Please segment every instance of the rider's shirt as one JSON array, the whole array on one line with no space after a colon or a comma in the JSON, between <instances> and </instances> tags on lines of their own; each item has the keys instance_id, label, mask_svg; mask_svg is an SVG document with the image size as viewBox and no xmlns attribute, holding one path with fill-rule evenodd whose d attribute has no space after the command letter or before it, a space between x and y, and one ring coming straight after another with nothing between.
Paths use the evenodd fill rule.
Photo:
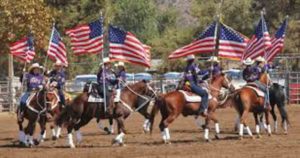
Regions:
<instances>
[{"instance_id":1,"label":"rider's shirt","mask_svg":"<svg viewBox=\"0 0 300 158\"><path fill-rule=\"evenodd\" d=\"M64 86L65 82L65 72L63 71L52 70L49 74L49 78L50 77L56 80L58 84L58 88L62 88Z\"/></svg>"},{"instance_id":2,"label":"rider's shirt","mask_svg":"<svg viewBox=\"0 0 300 158\"><path fill-rule=\"evenodd\" d=\"M26 79L27 91L30 91L38 89L40 85L41 86L43 83L43 75L39 74L34 74L28 73L30 74L26 74Z\"/></svg>"},{"instance_id":3,"label":"rider's shirt","mask_svg":"<svg viewBox=\"0 0 300 158\"><path fill-rule=\"evenodd\" d=\"M258 71L252 66L247 66L243 71L242 76L243 74L243 79L247 82L252 82L256 81L258 77L257 76L257 72L254 71Z\"/></svg>"},{"instance_id":4,"label":"rider's shirt","mask_svg":"<svg viewBox=\"0 0 300 158\"><path fill-rule=\"evenodd\" d=\"M212 70L211 71L213 76L220 75L222 72L222 68L218 65L220 64L214 64Z\"/></svg>"},{"instance_id":5,"label":"rider's shirt","mask_svg":"<svg viewBox=\"0 0 300 158\"><path fill-rule=\"evenodd\" d=\"M105 84L109 85L107 86L111 86L115 85L116 81L116 79L114 73L110 70L106 68L103 69L105 70L101 70L97 75L97 81L99 85L103 85L103 81L105 80ZM103 78L104 76L104 80Z\"/></svg>"},{"instance_id":6,"label":"rider's shirt","mask_svg":"<svg viewBox=\"0 0 300 158\"><path fill-rule=\"evenodd\" d=\"M192 83L196 83L196 84L203 81L201 80L203 79L198 79L198 75L203 75L207 73L207 71L202 71L198 68L197 64L193 63L190 63L190 65L189 63L185 69L185 73L184 77L185 81L188 81Z\"/></svg>"},{"instance_id":7,"label":"rider's shirt","mask_svg":"<svg viewBox=\"0 0 300 158\"><path fill-rule=\"evenodd\" d=\"M116 77L123 82L126 82L127 77L126 76L126 71L124 70L120 70L122 71L119 71Z\"/></svg>"}]
</instances>

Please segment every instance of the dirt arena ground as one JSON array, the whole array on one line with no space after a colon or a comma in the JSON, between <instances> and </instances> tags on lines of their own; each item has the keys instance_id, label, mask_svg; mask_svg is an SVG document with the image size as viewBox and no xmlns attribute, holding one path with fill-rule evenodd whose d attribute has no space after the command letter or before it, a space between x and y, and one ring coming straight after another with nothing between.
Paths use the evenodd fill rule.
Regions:
<instances>
[{"instance_id":1,"label":"dirt arena ground","mask_svg":"<svg viewBox=\"0 0 300 158\"><path fill-rule=\"evenodd\" d=\"M95 120L81 129L84 137L82 144L75 149L69 149L66 145L66 130L63 131L63 137L57 141L48 140L36 147L32 148L19 148L17 145L17 127L15 115L4 113L0 113L0 158L12 157L19 158L33 157L37 158L56 157L70 158L80 157L84 158L115 157L193 157L258 157L300 157L300 125L298 121L300 120L300 105L288 105L288 110L291 123L291 127L288 135L283 135L281 128L278 134L273 134L270 138L264 133L262 138L258 139L253 139L247 138L239 141L237 135L233 130L233 124L236 114L233 109L226 109L217 111L220 121L222 133L222 140L213 140L209 143L203 142L203 131L197 128L192 117L185 118L179 117L170 128L172 144L168 145L162 144L161 137L158 128L159 116L156 118L155 129L152 136L143 134L141 125L143 121L142 117L137 114L133 114L126 122L128 133L126 136L126 147L111 147L111 139L116 135L106 135L103 131L97 130ZM251 115L250 122L252 131L254 131L254 123ZM50 138L50 130L46 133ZM213 133L210 134L211 138L213 138Z\"/></svg>"}]
</instances>

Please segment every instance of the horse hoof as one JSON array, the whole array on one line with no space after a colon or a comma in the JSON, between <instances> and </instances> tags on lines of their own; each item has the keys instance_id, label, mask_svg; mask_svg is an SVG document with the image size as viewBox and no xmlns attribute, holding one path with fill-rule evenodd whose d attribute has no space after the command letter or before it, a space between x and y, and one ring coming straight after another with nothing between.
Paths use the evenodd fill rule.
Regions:
<instances>
[{"instance_id":1,"label":"horse hoof","mask_svg":"<svg viewBox=\"0 0 300 158\"><path fill-rule=\"evenodd\" d=\"M39 145L40 143L41 142L35 139L34 141L34 145Z\"/></svg>"},{"instance_id":2,"label":"horse hoof","mask_svg":"<svg viewBox=\"0 0 300 158\"><path fill-rule=\"evenodd\" d=\"M76 148L75 145L71 145L69 146L71 149L75 149Z\"/></svg>"},{"instance_id":3,"label":"horse hoof","mask_svg":"<svg viewBox=\"0 0 300 158\"><path fill-rule=\"evenodd\" d=\"M103 129L108 135L112 134L112 132L106 127Z\"/></svg>"},{"instance_id":4,"label":"horse hoof","mask_svg":"<svg viewBox=\"0 0 300 158\"><path fill-rule=\"evenodd\" d=\"M57 138L56 136L52 136L52 140L54 141L58 139Z\"/></svg>"},{"instance_id":5,"label":"horse hoof","mask_svg":"<svg viewBox=\"0 0 300 158\"><path fill-rule=\"evenodd\" d=\"M210 143L212 141L209 139L205 139L205 142Z\"/></svg>"},{"instance_id":6,"label":"horse hoof","mask_svg":"<svg viewBox=\"0 0 300 158\"><path fill-rule=\"evenodd\" d=\"M243 140L243 137L241 136L240 135L239 140Z\"/></svg>"},{"instance_id":7,"label":"horse hoof","mask_svg":"<svg viewBox=\"0 0 300 158\"><path fill-rule=\"evenodd\" d=\"M204 125L201 126L203 130L207 127Z\"/></svg>"},{"instance_id":8,"label":"horse hoof","mask_svg":"<svg viewBox=\"0 0 300 158\"><path fill-rule=\"evenodd\" d=\"M268 136L271 137L273 135L269 133Z\"/></svg>"},{"instance_id":9,"label":"horse hoof","mask_svg":"<svg viewBox=\"0 0 300 158\"><path fill-rule=\"evenodd\" d=\"M215 139L219 140L220 138L220 137L217 133L215 136Z\"/></svg>"},{"instance_id":10,"label":"horse hoof","mask_svg":"<svg viewBox=\"0 0 300 158\"><path fill-rule=\"evenodd\" d=\"M286 131L283 132L285 133L283 134L288 135L288 132Z\"/></svg>"},{"instance_id":11,"label":"horse hoof","mask_svg":"<svg viewBox=\"0 0 300 158\"><path fill-rule=\"evenodd\" d=\"M263 138L262 137L261 135L257 135L258 140L259 138Z\"/></svg>"},{"instance_id":12,"label":"horse hoof","mask_svg":"<svg viewBox=\"0 0 300 158\"><path fill-rule=\"evenodd\" d=\"M19 142L19 146L24 147L26 147L26 143L25 143L21 141Z\"/></svg>"}]
</instances>

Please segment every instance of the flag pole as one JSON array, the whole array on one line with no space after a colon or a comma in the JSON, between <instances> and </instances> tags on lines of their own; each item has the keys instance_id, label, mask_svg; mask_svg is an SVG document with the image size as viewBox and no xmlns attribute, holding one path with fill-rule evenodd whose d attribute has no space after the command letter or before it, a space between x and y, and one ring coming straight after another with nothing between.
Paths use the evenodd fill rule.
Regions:
<instances>
[{"instance_id":1,"label":"flag pole","mask_svg":"<svg viewBox=\"0 0 300 158\"><path fill-rule=\"evenodd\" d=\"M52 27L50 38L47 51L46 54L47 52L46 57L44 63L44 67L45 67L43 71L43 75L44 74L47 68L47 64L46 66L49 57L48 52L50 47L54 32L55 22L54 20Z\"/></svg>"},{"instance_id":2,"label":"flag pole","mask_svg":"<svg viewBox=\"0 0 300 158\"><path fill-rule=\"evenodd\" d=\"M104 64L104 60L103 62L104 58L104 29L103 25L104 27L103 22L104 22L103 17L102 11L100 11L100 19L102 27L102 31L103 39L102 37L103 43L103 47L99 55L100 58L102 58L102 72L101 76L102 74L103 84L103 90L104 110L106 113L107 109L106 94L106 85L105 74L103 73L106 73L104 69L105 69Z\"/></svg>"},{"instance_id":3,"label":"flag pole","mask_svg":"<svg viewBox=\"0 0 300 158\"><path fill-rule=\"evenodd\" d=\"M219 27L220 21L221 9L223 2L223 0L221 0L217 9L216 24L214 32L214 37L215 49L213 53L213 56L217 56L215 55L218 54L219 40ZM211 69L210 78L212 79L213 73L212 75L213 67L213 62L211 62ZM210 81L212 82L212 80Z\"/></svg>"}]
</instances>

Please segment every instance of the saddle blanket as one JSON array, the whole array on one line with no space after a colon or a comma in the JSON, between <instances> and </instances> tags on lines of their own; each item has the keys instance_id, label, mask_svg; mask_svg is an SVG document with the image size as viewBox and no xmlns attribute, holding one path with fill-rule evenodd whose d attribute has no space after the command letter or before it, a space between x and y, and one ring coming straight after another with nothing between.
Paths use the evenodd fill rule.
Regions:
<instances>
[{"instance_id":1,"label":"saddle blanket","mask_svg":"<svg viewBox=\"0 0 300 158\"><path fill-rule=\"evenodd\" d=\"M96 97L92 95L90 95L88 99L88 102L95 103L104 103L104 99L99 97ZM118 98L114 98L114 102L118 102L121 100Z\"/></svg>"},{"instance_id":2,"label":"saddle blanket","mask_svg":"<svg viewBox=\"0 0 300 158\"><path fill-rule=\"evenodd\" d=\"M181 90L178 91L183 94L185 98L186 101L189 102L201 102L201 97L193 93ZM209 99L213 98L212 97L209 93Z\"/></svg>"},{"instance_id":3,"label":"saddle blanket","mask_svg":"<svg viewBox=\"0 0 300 158\"><path fill-rule=\"evenodd\" d=\"M247 85L246 86L246 87L251 89L255 91L256 94L260 97L264 97L265 95L265 93L256 87L251 86Z\"/></svg>"}]
</instances>

